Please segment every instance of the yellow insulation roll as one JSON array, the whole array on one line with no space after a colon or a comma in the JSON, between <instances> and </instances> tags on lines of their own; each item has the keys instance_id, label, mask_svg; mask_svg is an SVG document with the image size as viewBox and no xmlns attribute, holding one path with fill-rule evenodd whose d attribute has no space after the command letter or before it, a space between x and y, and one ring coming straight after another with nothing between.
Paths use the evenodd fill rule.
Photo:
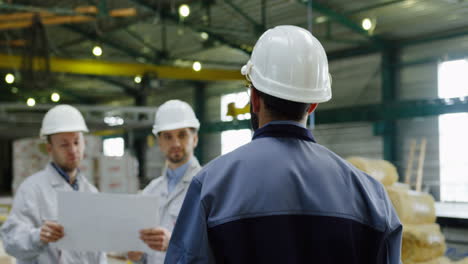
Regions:
<instances>
[{"instance_id":1,"label":"yellow insulation roll","mask_svg":"<svg viewBox=\"0 0 468 264\"><path fill-rule=\"evenodd\" d=\"M391 186L386 188L389 197L400 219L403 224L427 224L434 223L436 218L435 209L435 202L432 196L426 193L418 192L410 190L405 189L398 186Z\"/></svg>"},{"instance_id":2,"label":"yellow insulation roll","mask_svg":"<svg viewBox=\"0 0 468 264\"><path fill-rule=\"evenodd\" d=\"M390 186L398 180L398 176L397 171L394 165L387 161L383 160L363 158L364 157L350 157L346 160L357 168L363 171L376 179L386 186Z\"/></svg>"},{"instance_id":3,"label":"yellow insulation roll","mask_svg":"<svg viewBox=\"0 0 468 264\"><path fill-rule=\"evenodd\" d=\"M394 184L389 187L400 189L406 190L410 190L411 189L409 185L404 183L399 182L395 182Z\"/></svg>"},{"instance_id":4,"label":"yellow insulation roll","mask_svg":"<svg viewBox=\"0 0 468 264\"><path fill-rule=\"evenodd\" d=\"M402 264L452 264L452 262L448 258L444 256L445 257L438 257L438 258L427 261L421 262L415 262L407 261Z\"/></svg>"},{"instance_id":5,"label":"yellow insulation roll","mask_svg":"<svg viewBox=\"0 0 468 264\"><path fill-rule=\"evenodd\" d=\"M402 251L402 259L404 263L421 262L432 260L437 258L443 256L446 249L445 239L442 233L441 233L439 225L435 224L426 224L422 225L404 225L403 228Z\"/></svg>"}]
</instances>

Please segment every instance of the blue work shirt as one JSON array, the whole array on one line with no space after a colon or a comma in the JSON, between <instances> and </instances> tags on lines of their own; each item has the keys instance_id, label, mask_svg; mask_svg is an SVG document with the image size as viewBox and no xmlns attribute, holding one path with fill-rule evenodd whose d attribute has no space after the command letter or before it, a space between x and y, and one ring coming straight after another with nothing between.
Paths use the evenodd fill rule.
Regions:
<instances>
[{"instance_id":1,"label":"blue work shirt","mask_svg":"<svg viewBox=\"0 0 468 264\"><path fill-rule=\"evenodd\" d=\"M208 163L192 181L174 229L165 260L165 264L204 263L248 263L263 264L280 263L297 264L301 263L354 264L400 264L402 226L382 184L353 166L326 148L316 143L310 131L296 125L270 123L257 130L251 142Z\"/></svg>"},{"instance_id":2,"label":"blue work shirt","mask_svg":"<svg viewBox=\"0 0 468 264\"><path fill-rule=\"evenodd\" d=\"M188 167L190 163L190 161L187 162L181 166L173 170L169 168L168 167L166 171L166 175L168 182L168 193L171 193L174 189L177 184L182 178L187 170Z\"/></svg>"},{"instance_id":3,"label":"blue work shirt","mask_svg":"<svg viewBox=\"0 0 468 264\"><path fill-rule=\"evenodd\" d=\"M70 178L68 174L59 167L53 162L51 162L52 167L56 170L73 189L73 190L78 191L79 189L78 180L76 176L74 183L70 183Z\"/></svg>"}]
</instances>

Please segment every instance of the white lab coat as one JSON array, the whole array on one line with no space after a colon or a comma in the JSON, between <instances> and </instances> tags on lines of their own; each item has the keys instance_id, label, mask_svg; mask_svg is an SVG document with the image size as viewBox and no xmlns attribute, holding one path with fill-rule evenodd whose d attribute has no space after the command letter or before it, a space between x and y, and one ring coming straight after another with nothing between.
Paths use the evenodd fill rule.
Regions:
<instances>
[{"instance_id":1,"label":"white lab coat","mask_svg":"<svg viewBox=\"0 0 468 264\"><path fill-rule=\"evenodd\" d=\"M27 178L20 186L15 196L12 209L8 218L1 228L1 233L4 246L7 253L17 258L17 264L107 264L107 259L105 253L95 252L83 252L64 250L60 250L40 241L40 229L44 221L49 220L57 221L57 200L56 193L60 190L73 191L72 187L68 184L58 172L48 163L44 170L38 172ZM80 192L97 192L97 189L87 181L86 177L78 173L77 178Z\"/></svg>"},{"instance_id":2,"label":"white lab coat","mask_svg":"<svg viewBox=\"0 0 468 264\"><path fill-rule=\"evenodd\" d=\"M163 227L172 232L174 226L189 186L193 177L202 169L196 157L192 157L189 162L190 163L183 177L177 184L170 194L168 194L168 181L166 175L167 166L163 171L163 176L157 178L150 182L147 187L143 190L142 194L154 195L157 196L160 205L159 210L159 226ZM147 264L164 264L165 252L154 251L147 255Z\"/></svg>"}]
</instances>

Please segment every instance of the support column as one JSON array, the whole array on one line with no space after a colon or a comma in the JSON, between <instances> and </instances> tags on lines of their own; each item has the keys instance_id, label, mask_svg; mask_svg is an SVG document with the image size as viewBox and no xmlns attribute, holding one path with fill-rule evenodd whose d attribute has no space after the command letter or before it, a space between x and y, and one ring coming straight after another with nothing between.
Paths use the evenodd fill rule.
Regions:
<instances>
[{"instance_id":1,"label":"support column","mask_svg":"<svg viewBox=\"0 0 468 264\"><path fill-rule=\"evenodd\" d=\"M399 58L399 49L389 46L382 53L382 80L382 104L388 104L396 102L398 98L398 92L399 72L397 67ZM397 160L397 140L396 121L387 120L383 122L383 143L384 159L389 161L394 164Z\"/></svg>"},{"instance_id":2,"label":"support column","mask_svg":"<svg viewBox=\"0 0 468 264\"><path fill-rule=\"evenodd\" d=\"M194 110L198 119L199 119L201 126L206 125L206 114L205 116L206 110L206 87L205 83L200 82L196 82L194 87L195 91L194 102ZM205 135L200 133L199 134L199 139L197 148L195 150L195 156L197 157L201 164L205 163L204 151Z\"/></svg>"}]
</instances>

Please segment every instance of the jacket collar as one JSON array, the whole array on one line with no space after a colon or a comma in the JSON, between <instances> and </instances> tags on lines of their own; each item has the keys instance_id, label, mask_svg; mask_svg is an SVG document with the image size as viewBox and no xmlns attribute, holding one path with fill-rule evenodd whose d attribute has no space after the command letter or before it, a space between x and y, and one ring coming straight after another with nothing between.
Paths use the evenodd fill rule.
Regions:
<instances>
[{"instance_id":1,"label":"jacket collar","mask_svg":"<svg viewBox=\"0 0 468 264\"><path fill-rule=\"evenodd\" d=\"M253 140L266 137L287 138L295 138L303 140L310 141L315 143L316 142L310 130L301 127L296 125L290 124L272 124L270 123L256 130L253 136Z\"/></svg>"},{"instance_id":2,"label":"jacket collar","mask_svg":"<svg viewBox=\"0 0 468 264\"><path fill-rule=\"evenodd\" d=\"M167 193L167 177L165 176L165 172L167 168L167 164L165 169L163 170L164 174L161 176L163 177L161 187L163 188L162 191L165 195L168 195L168 197L166 203L167 204L175 198L184 188L190 184L196 170L200 168L200 164L195 156L194 156L190 159L190 163L184 175L180 181L175 187L170 194Z\"/></svg>"},{"instance_id":3,"label":"jacket collar","mask_svg":"<svg viewBox=\"0 0 468 264\"><path fill-rule=\"evenodd\" d=\"M181 181L186 182L191 182L191 178L193 177L190 177L192 171L195 169L199 168L200 166L198 159L194 156L192 156L192 157L188 162L189 164L185 172L183 177L182 177ZM166 175L168 167L167 164L167 162L162 171L163 181L167 182L167 178Z\"/></svg>"},{"instance_id":4,"label":"jacket collar","mask_svg":"<svg viewBox=\"0 0 468 264\"><path fill-rule=\"evenodd\" d=\"M65 181L65 180L57 171L51 164L52 163L48 162L45 168L45 171L47 171L48 178L51 185L52 186L54 187L67 185L71 188L72 188L69 184L69 183ZM76 176L77 177L77 181L80 186L83 181L83 178L80 172L78 172Z\"/></svg>"}]
</instances>

